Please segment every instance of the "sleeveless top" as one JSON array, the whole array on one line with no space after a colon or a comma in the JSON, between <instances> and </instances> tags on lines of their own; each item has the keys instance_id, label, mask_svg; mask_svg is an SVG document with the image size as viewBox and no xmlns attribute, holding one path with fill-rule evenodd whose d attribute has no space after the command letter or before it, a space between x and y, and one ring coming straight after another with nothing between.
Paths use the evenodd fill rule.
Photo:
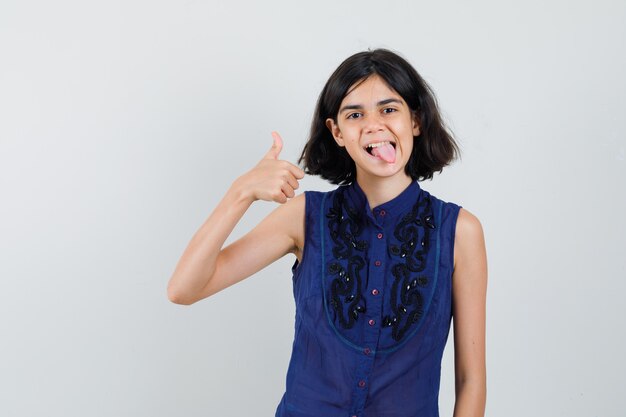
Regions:
<instances>
[{"instance_id":1,"label":"sleeveless top","mask_svg":"<svg viewBox=\"0 0 626 417\"><path fill-rule=\"evenodd\" d=\"M455 226L460 206L434 197L414 181L395 198L371 210L364 194L357 181L328 192L305 191L305 239L302 261L293 264L293 287L296 309L294 342L286 380L286 390L277 408L275 417L438 417L438 399L442 356L449 332L452 314L452 281Z\"/></svg>"}]
</instances>

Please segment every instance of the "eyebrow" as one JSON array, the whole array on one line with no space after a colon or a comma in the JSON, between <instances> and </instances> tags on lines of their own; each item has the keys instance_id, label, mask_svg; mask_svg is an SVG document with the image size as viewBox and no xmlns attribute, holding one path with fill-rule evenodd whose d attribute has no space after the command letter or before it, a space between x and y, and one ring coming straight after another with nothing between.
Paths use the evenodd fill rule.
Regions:
<instances>
[{"instance_id":1,"label":"eyebrow","mask_svg":"<svg viewBox=\"0 0 626 417\"><path fill-rule=\"evenodd\" d=\"M365 107L359 104L351 104L353 105L348 105L344 106L340 109L338 113L341 113L348 110L361 110ZM402 104L403 103L399 100L394 98L390 98L388 99L382 100L377 103L377 107L383 106L392 103Z\"/></svg>"}]
</instances>

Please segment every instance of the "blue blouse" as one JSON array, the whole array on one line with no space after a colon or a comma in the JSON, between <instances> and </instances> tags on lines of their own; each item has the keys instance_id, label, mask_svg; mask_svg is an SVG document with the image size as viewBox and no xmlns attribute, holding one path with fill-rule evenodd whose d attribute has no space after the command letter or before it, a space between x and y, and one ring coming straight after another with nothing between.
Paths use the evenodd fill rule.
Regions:
<instances>
[{"instance_id":1,"label":"blue blouse","mask_svg":"<svg viewBox=\"0 0 626 417\"><path fill-rule=\"evenodd\" d=\"M441 362L451 323L453 255L455 227L460 206L438 199L423 190L415 180L397 197L371 210L361 187L355 182L328 192L306 191L305 243L301 263L296 260L292 268L296 313L293 349L286 379L286 390L276 412L277 417L437 417Z\"/></svg>"}]
</instances>

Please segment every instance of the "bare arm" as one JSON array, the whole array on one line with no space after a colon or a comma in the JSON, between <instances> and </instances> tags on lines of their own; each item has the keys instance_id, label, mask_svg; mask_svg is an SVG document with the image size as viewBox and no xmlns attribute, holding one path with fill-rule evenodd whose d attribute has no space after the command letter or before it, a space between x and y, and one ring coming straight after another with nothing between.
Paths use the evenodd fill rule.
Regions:
<instances>
[{"instance_id":1,"label":"bare arm","mask_svg":"<svg viewBox=\"0 0 626 417\"><path fill-rule=\"evenodd\" d=\"M487 266L486 251L482 227L478 219L465 209L461 209L457 221L455 240L455 264L453 276L453 309L455 360L456 401L454 411L454 417L484 417L486 397L485 330L486 312Z\"/></svg>"},{"instance_id":2,"label":"bare arm","mask_svg":"<svg viewBox=\"0 0 626 417\"><path fill-rule=\"evenodd\" d=\"M253 169L235 180L224 197L193 237L182 255L168 284L168 298L173 302L179 304L192 304L246 278L288 253L296 251L298 241L304 225L304 195L293 198L299 185L297 179L303 178L304 172L296 166L286 161L277 160L282 146L282 139L275 133L274 145L261 161ZM237 241L222 249L224 243L236 225L253 202L259 199L278 202L282 204L271 213L251 231Z\"/></svg>"}]
</instances>

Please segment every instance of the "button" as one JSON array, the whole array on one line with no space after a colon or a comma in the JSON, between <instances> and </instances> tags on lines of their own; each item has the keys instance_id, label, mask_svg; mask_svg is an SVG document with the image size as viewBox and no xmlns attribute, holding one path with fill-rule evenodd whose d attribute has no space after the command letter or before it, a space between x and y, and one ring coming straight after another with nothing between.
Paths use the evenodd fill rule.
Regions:
<instances>
[{"instance_id":1,"label":"button","mask_svg":"<svg viewBox=\"0 0 626 417\"><path fill-rule=\"evenodd\" d=\"M378 233L377 236L378 239L382 239L383 235L382 233Z\"/></svg>"},{"instance_id":2,"label":"button","mask_svg":"<svg viewBox=\"0 0 626 417\"><path fill-rule=\"evenodd\" d=\"M381 215L379 216L385 216L386 212L385 210L380 210L379 214Z\"/></svg>"},{"instance_id":3,"label":"button","mask_svg":"<svg viewBox=\"0 0 626 417\"><path fill-rule=\"evenodd\" d=\"M378 266L382 265L381 264L381 261L377 260L376 262L375 260L375 265Z\"/></svg>"},{"instance_id":4,"label":"button","mask_svg":"<svg viewBox=\"0 0 626 417\"><path fill-rule=\"evenodd\" d=\"M365 355L369 355L371 353L371 349L367 347L365 348L364 348L363 352Z\"/></svg>"},{"instance_id":5,"label":"button","mask_svg":"<svg viewBox=\"0 0 626 417\"><path fill-rule=\"evenodd\" d=\"M368 321L368 323L370 326L374 326L375 324L375 320L371 319Z\"/></svg>"},{"instance_id":6,"label":"button","mask_svg":"<svg viewBox=\"0 0 626 417\"><path fill-rule=\"evenodd\" d=\"M379 294L379 291L377 289L373 289L371 293L375 296Z\"/></svg>"},{"instance_id":7,"label":"button","mask_svg":"<svg viewBox=\"0 0 626 417\"><path fill-rule=\"evenodd\" d=\"M366 382L364 380L360 380L358 383L358 385L360 388L364 388L366 386Z\"/></svg>"}]
</instances>

